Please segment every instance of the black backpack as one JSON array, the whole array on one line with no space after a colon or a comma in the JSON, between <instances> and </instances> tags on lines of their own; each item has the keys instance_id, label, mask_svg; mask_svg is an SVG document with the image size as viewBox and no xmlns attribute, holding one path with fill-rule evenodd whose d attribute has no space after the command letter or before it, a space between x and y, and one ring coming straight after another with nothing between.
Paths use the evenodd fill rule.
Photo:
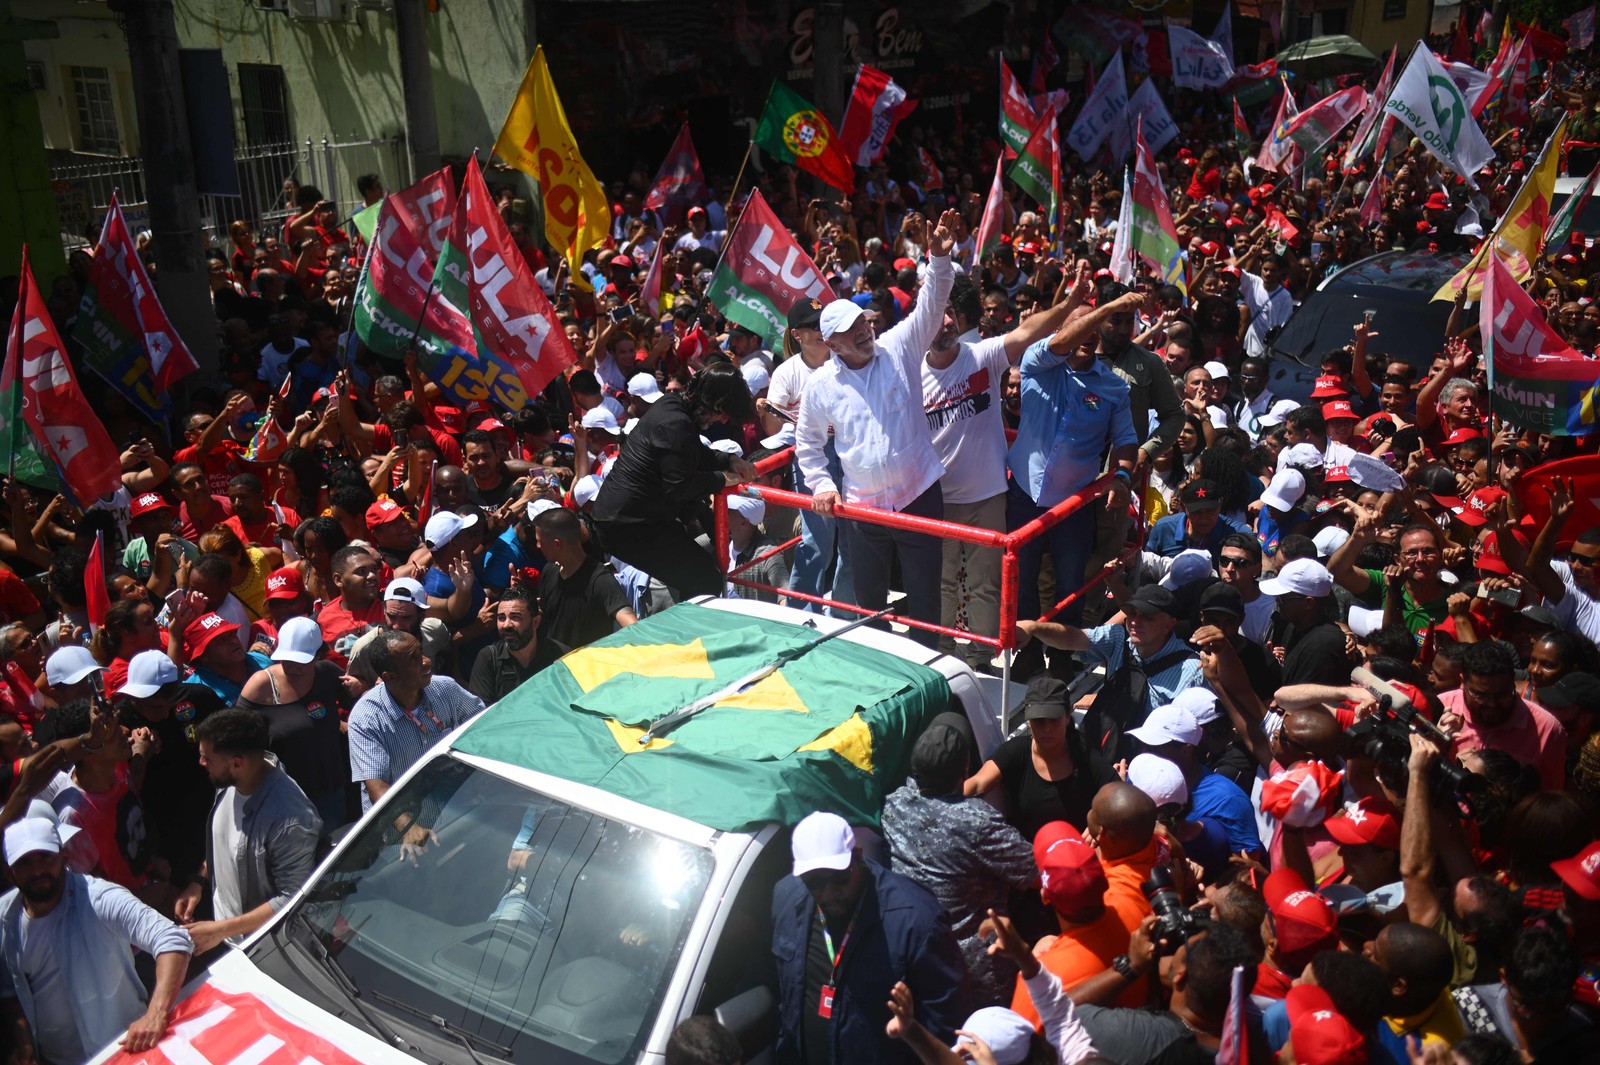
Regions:
<instances>
[{"instance_id":1,"label":"black backpack","mask_svg":"<svg viewBox=\"0 0 1600 1065\"><path fill-rule=\"evenodd\" d=\"M1131 645L1125 642L1122 664L1107 677L1088 670L1076 679L1069 690L1069 705L1075 705L1083 696L1093 693L1095 697L1078 727L1088 750L1101 752L1111 759L1129 756L1131 752L1124 750L1123 734L1128 729L1138 727L1147 715L1149 678L1183 661L1198 657L1190 648L1176 650L1142 665L1135 661Z\"/></svg>"}]
</instances>

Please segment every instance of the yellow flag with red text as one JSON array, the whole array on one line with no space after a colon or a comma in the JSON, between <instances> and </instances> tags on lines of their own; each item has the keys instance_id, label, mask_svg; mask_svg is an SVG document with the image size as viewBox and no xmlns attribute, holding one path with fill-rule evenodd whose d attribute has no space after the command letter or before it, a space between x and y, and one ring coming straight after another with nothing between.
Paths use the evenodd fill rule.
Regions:
<instances>
[{"instance_id":1,"label":"yellow flag with red text","mask_svg":"<svg viewBox=\"0 0 1600 1065\"><path fill-rule=\"evenodd\" d=\"M1525 283L1532 275L1534 262L1539 256L1546 227L1549 222L1556 180L1561 168L1561 146L1566 132L1568 116L1563 116L1491 236L1481 244L1473 258L1432 297L1433 301L1454 301L1464 288L1469 299L1481 299L1491 255L1502 260L1519 283Z\"/></svg>"},{"instance_id":2,"label":"yellow flag with red text","mask_svg":"<svg viewBox=\"0 0 1600 1065\"><path fill-rule=\"evenodd\" d=\"M584 253L604 243L609 236L611 216L604 188L583 159L558 96L541 46L536 49L493 149L504 162L538 180L543 195L546 239L568 259L568 274L576 284L588 288L581 266Z\"/></svg>"}]
</instances>

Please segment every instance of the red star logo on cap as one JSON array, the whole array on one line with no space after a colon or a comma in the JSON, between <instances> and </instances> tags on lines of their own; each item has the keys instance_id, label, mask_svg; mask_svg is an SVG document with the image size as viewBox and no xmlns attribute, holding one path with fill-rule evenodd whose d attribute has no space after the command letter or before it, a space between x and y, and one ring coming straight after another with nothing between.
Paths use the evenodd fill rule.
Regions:
<instances>
[{"instance_id":1,"label":"red star logo on cap","mask_svg":"<svg viewBox=\"0 0 1600 1065\"><path fill-rule=\"evenodd\" d=\"M1203 488L1196 488L1195 494L1197 498L1205 498L1208 492Z\"/></svg>"}]
</instances>

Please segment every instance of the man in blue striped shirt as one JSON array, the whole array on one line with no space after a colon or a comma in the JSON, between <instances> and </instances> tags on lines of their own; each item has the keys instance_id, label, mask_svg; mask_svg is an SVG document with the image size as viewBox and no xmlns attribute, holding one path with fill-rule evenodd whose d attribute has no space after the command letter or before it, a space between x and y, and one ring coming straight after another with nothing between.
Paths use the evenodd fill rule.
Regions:
<instances>
[{"instance_id":1,"label":"man in blue striped shirt","mask_svg":"<svg viewBox=\"0 0 1600 1065\"><path fill-rule=\"evenodd\" d=\"M484 703L451 678L432 675L432 662L424 653L417 637L407 632L387 630L378 635L368 651L370 664L382 682L359 698L349 716L348 733L352 779L363 786L362 803L364 813L387 792L392 783L452 729L484 709Z\"/></svg>"}]
</instances>

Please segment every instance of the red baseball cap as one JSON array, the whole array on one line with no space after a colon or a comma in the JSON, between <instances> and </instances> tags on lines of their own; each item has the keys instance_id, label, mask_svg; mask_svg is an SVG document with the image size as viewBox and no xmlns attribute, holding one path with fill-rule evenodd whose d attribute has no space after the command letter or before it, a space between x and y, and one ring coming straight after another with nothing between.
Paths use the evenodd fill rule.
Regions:
<instances>
[{"instance_id":1,"label":"red baseball cap","mask_svg":"<svg viewBox=\"0 0 1600 1065\"><path fill-rule=\"evenodd\" d=\"M1337 944L1337 922L1334 910L1328 902L1309 889L1302 878L1290 868L1278 868L1265 879L1262 890L1269 909L1280 950L1287 954L1299 954L1315 948L1334 948Z\"/></svg>"},{"instance_id":2,"label":"red baseball cap","mask_svg":"<svg viewBox=\"0 0 1600 1065\"><path fill-rule=\"evenodd\" d=\"M391 500L382 500L369 505L365 515L365 522L369 530L375 529L380 526L406 516L403 508Z\"/></svg>"},{"instance_id":3,"label":"red baseball cap","mask_svg":"<svg viewBox=\"0 0 1600 1065\"><path fill-rule=\"evenodd\" d=\"M1352 481L1347 465L1328 466L1325 473L1325 483L1339 483ZM1332 405L1328 404L1325 408Z\"/></svg>"},{"instance_id":4,"label":"red baseball cap","mask_svg":"<svg viewBox=\"0 0 1600 1065\"><path fill-rule=\"evenodd\" d=\"M1059 913L1069 914L1079 912L1103 900L1108 885L1099 857L1075 827L1064 821L1055 821L1041 827L1034 839L1035 860L1041 875L1041 894L1044 901Z\"/></svg>"},{"instance_id":5,"label":"red baseball cap","mask_svg":"<svg viewBox=\"0 0 1600 1065\"><path fill-rule=\"evenodd\" d=\"M1333 399L1323 404L1322 413L1325 421L1337 419L1359 420L1349 399Z\"/></svg>"},{"instance_id":6,"label":"red baseball cap","mask_svg":"<svg viewBox=\"0 0 1600 1065\"><path fill-rule=\"evenodd\" d=\"M437 405L432 408L434 416L438 424L448 433L452 435L459 435L463 430L463 412L458 408L446 405Z\"/></svg>"},{"instance_id":7,"label":"red baseball cap","mask_svg":"<svg viewBox=\"0 0 1600 1065\"><path fill-rule=\"evenodd\" d=\"M1600 901L1600 841L1596 841L1571 858L1553 862L1551 868L1569 888L1581 897L1591 901Z\"/></svg>"},{"instance_id":8,"label":"red baseball cap","mask_svg":"<svg viewBox=\"0 0 1600 1065\"><path fill-rule=\"evenodd\" d=\"M286 599L295 599L304 593L303 577L298 569L292 566L284 566L273 571L266 579L265 600Z\"/></svg>"},{"instance_id":9,"label":"red baseball cap","mask_svg":"<svg viewBox=\"0 0 1600 1065\"><path fill-rule=\"evenodd\" d=\"M1319 399L1327 399L1347 397L1349 393L1339 377L1328 375L1315 378L1313 391L1310 398Z\"/></svg>"},{"instance_id":10,"label":"red baseball cap","mask_svg":"<svg viewBox=\"0 0 1600 1065\"><path fill-rule=\"evenodd\" d=\"M1331 998L1325 990L1315 984L1295 984L1287 993L1285 1004L1290 1026L1289 1039L1297 1065L1364 1065L1368 1061L1364 1036L1338 1012Z\"/></svg>"},{"instance_id":11,"label":"red baseball cap","mask_svg":"<svg viewBox=\"0 0 1600 1065\"><path fill-rule=\"evenodd\" d=\"M1381 797L1370 796L1361 798L1355 805L1349 805L1324 823L1329 834L1339 843L1349 845L1373 844L1385 849L1398 851L1400 846L1400 819L1393 805Z\"/></svg>"},{"instance_id":12,"label":"red baseball cap","mask_svg":"<svg viewBox=\"0 0 1600 1065\"><path fill-rule=\"evenodd\" d=\"M1505 495L1504 490L1494 486L1479 489L1468 496L1459 509L1451 508L1452 515L1468 527L1480 527L1488 521L1488 509Z\"/></svg>"},{"instance_id":13,"label":"red baseball cap","mask_svg":"<svg viewBox=\"0 0 1600 1065\"><path fill-rule=\"evenodd\" d=\"M191 660L199 658L203 654L210 644L220 637L237 632L239 626L226 620L213 612L202 615L189 623L184 632L185 645Z\"/></svg>"},{"instance_id":14,"label":"red baseball cap","mask_svg":"<svg viewBox=\"0 0 1600 1065\"><path fill-rule=\"evenodd\" d=\"M1483 539L1481 548L1476 559L1476 565L1480 570L1497 575L1508 576L1512 572L1503 557L1498 540L1499 532L1492 532ZM1520 545L1527 551L1530 543L1529 538L1513 529L1512 534Z\"/></svg>"},{"instance_id":15,"label":"red baseball cap","mask_svg":"<svg viewBox=\"0 0 1600 1065\"><path fill-rule=\"evenodd\" d=\"M1448 195L1442 191L1435 190L1428 198L1424 205L1425 209L1444 210L1450 209L1451 204Z\"/></svg>"},{"instance_id":16,"label":"red baseball cap","mask_svg":"<svg viewBox=\"0 0 1600 1065\"><path fill-rule=\"evenodd\" d=\"M892 265L895 270L899 271L907 269L915 269L917 264L914 260L908 257L902 257L894 260Z\"/></svg>"},{"instance_id":17,"label":"red baseball cap","mask_svg":"<svg viewBox=\"0 0 1600 1065\"><path fill-rule=\"evenodd\" d=\"M1467 427L1454 429L1444 440L1442 446L1454 446L1470 440L1482 439L1484 434L1478 429Z\"/></svg>"},{"instance_id":18,"label":"red baseball cap","mask_svg":"<svg viewBox=\"0 0 1600 1065\"><path fill-rule=\"evenodd\" d=\"M158 493L150 492L137 496L132 503L130 513L131 518L138 518L148 513L164 509L169 511L175 509L171 503Z\"/></svg>"}]
</instances>

